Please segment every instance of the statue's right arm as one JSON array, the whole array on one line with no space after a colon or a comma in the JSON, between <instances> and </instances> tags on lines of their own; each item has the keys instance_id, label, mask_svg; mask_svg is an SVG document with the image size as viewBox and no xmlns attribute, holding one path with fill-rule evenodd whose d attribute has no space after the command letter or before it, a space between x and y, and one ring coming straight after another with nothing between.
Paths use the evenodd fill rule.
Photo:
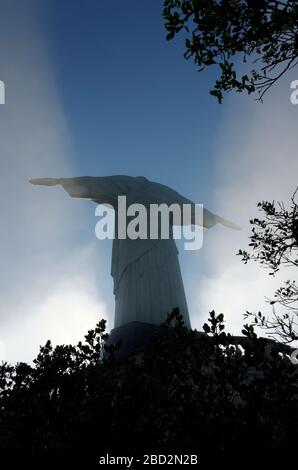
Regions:
<instances>
[{"instance_id":1,"label":"statue's right arm","mask_svg":"<svg viewBox=\"0 0 298 470\"><path fill-rule=\"evenodd\" d=\"M94 195L96 191L96 183L98 179L97 177L93 177L83 176L84 177L61 178L59 181L61 185L62 185L64 189L71 197L80 198L93 199Z\"/></svg>"},{"instance_id":2,"label":"statue's right arm","mask_svg":"<svg viewBox=\"0 0 298 470\"><path fill-rule=\"evenodd\" d=\"M71 197L89 199L101 204L112 203L117 200L117 188L109 177L99 177L81 176L83 177L59 178L42 178L30 180L31 184L40 185L52 186L60 184Z\"/></svg>"},{"instance_id":3,"label":"statue's right arm","mask_svg":"<svg viewBox=\"0 0 298 470\"><path fill-rule=\"evenodd\" d=\"M30 182L35 185L53 186L61 184L65 190L71 197L86 198L92 199L96 191L96 182L93 180L97 180L97 178L89 177L74 177L70 178L43 178L31 179Z\"/></svg>"},{"instance_id":4,"label":"statue's right arm","mask_svg":"<svg viewBox=\"0 0 298 470\"><path fill-rule=\"evenodd\" d=\"M30 183L34 185L39 185L52 186L56 185L61 184L61 179L53 178L35 178L37 179L33 179L29 180Z\"/></svg>"}]
</instances>

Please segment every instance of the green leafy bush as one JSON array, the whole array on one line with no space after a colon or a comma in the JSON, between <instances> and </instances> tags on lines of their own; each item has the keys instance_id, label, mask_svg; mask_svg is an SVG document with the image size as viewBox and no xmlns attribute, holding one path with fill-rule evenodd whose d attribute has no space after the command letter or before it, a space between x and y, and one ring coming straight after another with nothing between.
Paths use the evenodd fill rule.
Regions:
<instances>
[{"instance_id":1,"label":"green leafy bush","mask_svg":"<svg viewBox=\"0 0 298 470\"><path fill-rule=\"evenodd\" d=\"M297 416L297 369L291 362L285 351L281 352L279 344L257 337L252 327L244 327L244 337L238 339L224 332L224 315L211 312L209 323L204 325L205 335L184 327L181 315L176 309L161 326L149 347L142 353L126 359L117 359L114 346L106 347L105 320L101 322L85 336L85 342L75 346L65 345L53 347L49 341L42 347L32 366L24 363L11 366L5 363L0 367L0 450L19 449L42 450L93 450L99 453L125 451L125 455L134 455L143 452L199 452L208 449L291 449L295 444L295 428Z\"/></svg>"}]
</instances>

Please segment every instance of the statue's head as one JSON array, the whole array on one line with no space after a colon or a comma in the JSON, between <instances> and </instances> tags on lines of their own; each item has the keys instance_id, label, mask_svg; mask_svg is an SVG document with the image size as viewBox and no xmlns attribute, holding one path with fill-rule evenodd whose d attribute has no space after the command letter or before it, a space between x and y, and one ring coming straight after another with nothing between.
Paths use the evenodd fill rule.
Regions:
<instances>
[{"instance_id":1,"label":"statue's head","mask_svg":"<svg viewBox=\"0 0 298 470\"><path fill-rule=\"evenodd\" d=\"M149 182L147 181L149 181L146 177L140 176L135 177L141 181Z\"/></svg>"}]
</instances>

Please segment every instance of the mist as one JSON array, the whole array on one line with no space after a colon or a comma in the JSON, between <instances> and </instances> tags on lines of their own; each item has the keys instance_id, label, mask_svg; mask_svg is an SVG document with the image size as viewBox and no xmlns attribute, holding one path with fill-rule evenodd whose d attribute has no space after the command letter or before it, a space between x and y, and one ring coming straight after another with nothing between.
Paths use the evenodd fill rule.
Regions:
<instances>
[{"instance_id":1,"label":"mist","mask_svg":"<svg viewBox=\"0 0 298 470\"><path fill-rule=\"evenodd\" d=\"M88 244L79 243L75 238L77 231L83 226L88 209L81 205L75 204L61 188L38 188L29 184L29 179L41 176L71 176L77 171L72 162L72 141L57 89L48 51L39 28L31 2L12 2L4 1L2 5L0 25L0 61L1 77L6 87L6 103L0 107L0 130L1 150L0 173L1 241L0 306L0 359L12 362L30 360L38 353L38 346L50 338L54 343L68 343L77 341L105 315L105 307L100 301L96 287L93 266L96 244L92 242Z\"/></svg>"}]
</instances>

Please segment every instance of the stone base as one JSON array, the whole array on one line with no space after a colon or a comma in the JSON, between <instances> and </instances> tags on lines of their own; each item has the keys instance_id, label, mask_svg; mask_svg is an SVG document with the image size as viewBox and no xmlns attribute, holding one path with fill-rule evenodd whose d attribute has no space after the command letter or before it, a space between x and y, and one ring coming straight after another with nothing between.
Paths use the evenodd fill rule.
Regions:
<instances>
[{"instance_id":1,"label":"stone base","mask_svg":"<svg viewBox=\"0 0 298 470\"><path fill-rule=\"evenodd\" d=\"M114 355L119 358L124 358L142 352L151 341L155 333L160 327L160 325L135 321L134 321L122 325L118 327L111 330L109 337L106 343L107 345L116 343L121 339L121 345L119 350Z\"/></svg>"}]
</instances>

